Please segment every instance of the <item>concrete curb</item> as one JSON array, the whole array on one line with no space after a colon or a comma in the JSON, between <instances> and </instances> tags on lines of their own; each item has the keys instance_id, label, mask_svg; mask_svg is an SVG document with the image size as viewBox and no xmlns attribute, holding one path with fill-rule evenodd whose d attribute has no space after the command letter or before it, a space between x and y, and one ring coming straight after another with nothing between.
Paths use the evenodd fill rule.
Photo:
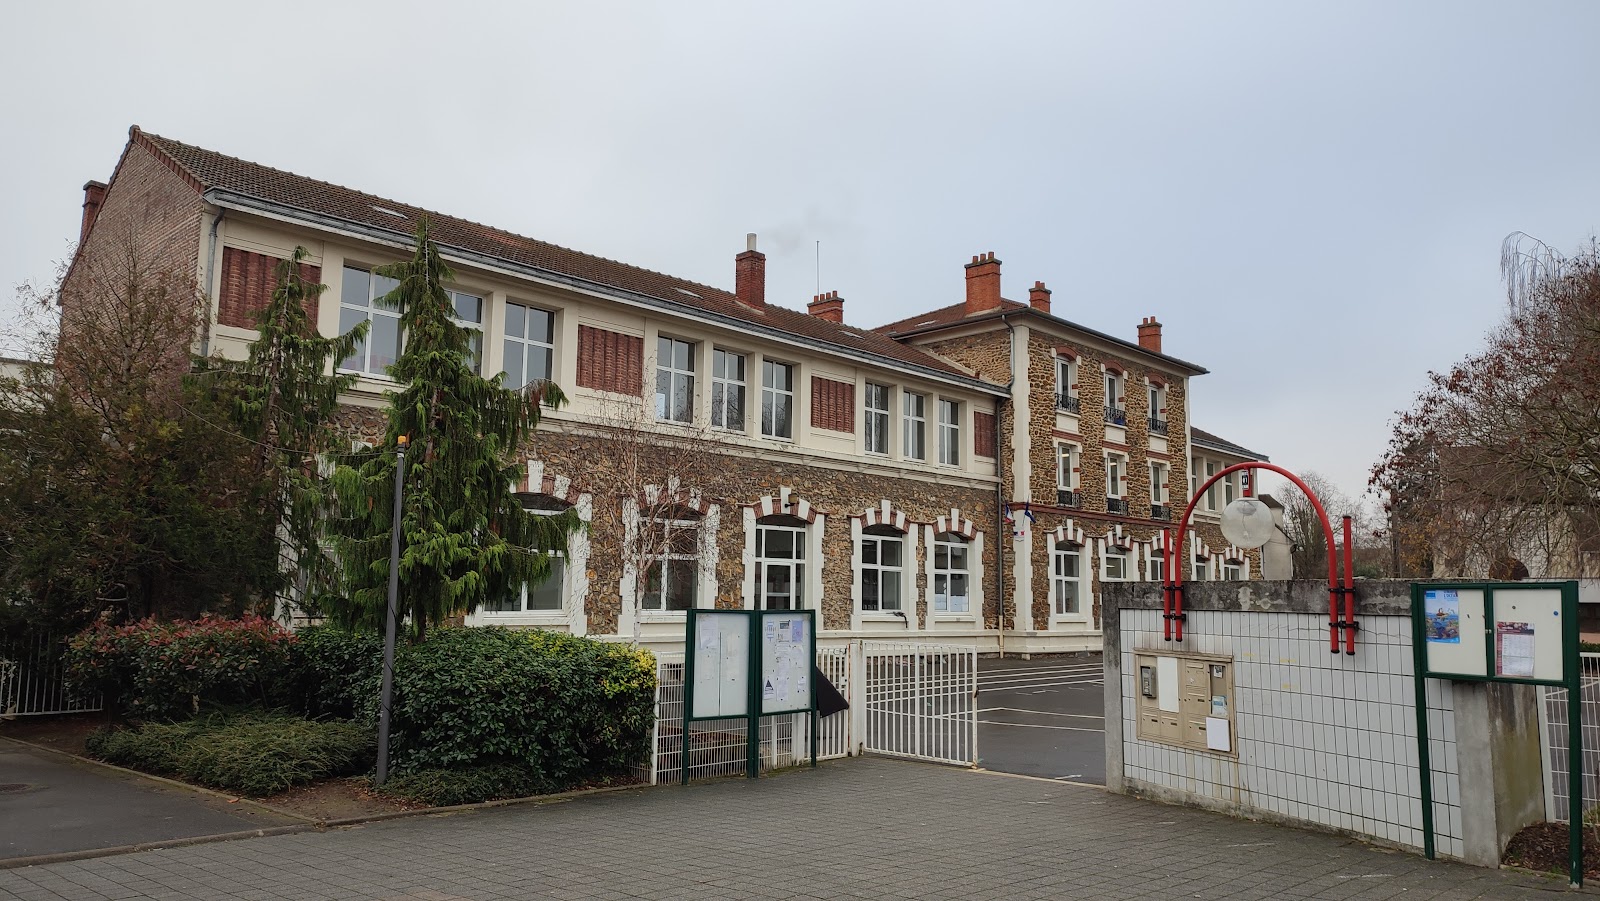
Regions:
<instances>
[{"instance_id":1,"label":"concrete curb","mask_svg":"<svg viewBox=\"0 0 1600 901\"><path fill-rule=\"evenodd\" d=\"M1046 784L1072 786L1096 790L1104 792L1110 791L1106 786L1095 783L1072 780L1058 779L1011 773L981 768L971 768L972 773L1001 777L1035 781Z\"/></svg>"},{"instance_id":2,"label":"concrete curb","mask_svg":"<svg viewBox=\"0 0 1600 901\"><path fill-rule=\"evenodd\" d=\"M0 870L12 869L195 845L315 831L319 832L411 817L453 815L497 808L526 805L535 806L564 803L587 796L653 788L643 783L582 789L559 793L447 806L385 812L353 817L320 820L307 817L247 799L235 797L210 789L105 763L57 749L13 738L0 738L30 748L65 757L76 763L84 763L142 779L221 799L230 803L241 803L302 822L279 826L51 854L0 859Z\"/></svg>"}]
</instances>

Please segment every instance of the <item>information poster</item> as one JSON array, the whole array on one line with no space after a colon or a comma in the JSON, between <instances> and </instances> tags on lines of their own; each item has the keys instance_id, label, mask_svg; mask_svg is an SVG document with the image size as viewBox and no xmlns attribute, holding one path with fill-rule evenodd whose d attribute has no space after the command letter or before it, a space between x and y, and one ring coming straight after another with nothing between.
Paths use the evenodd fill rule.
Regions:
<instances>
[{"instance_id":1,"label":"information poster","mask_svg":"<svg viewBox=\"0 0 1600 901\"><path fill-rule=\"evenodd\" d=\"M1458 593L1453 590L1428 591L1425 610L1426 622L1426 641L1430 643L1447 644L1459 644L1461 639L1460 622L1460 603Z\"/></svg>"},{"instance_id":2,"label":"information poster","mask_svg":"<svg viewBox=\"0 0 1600 901\"><path fill-rule=\"evenodd\" d=\"M761 710L763 714L809 709L811 705L812 639L809 629L810 617L784 612L767 612L762 615L762 661Z\"/></svg>"},{"instance_id":3,"label":"information poster","mask_svg":"<svg viewBox=\"0 0 1600 901\"><path fill-rule=\"evenodd\" d=\"M1496 622L1497 675L1518 678L1532 678L1535 674L1535 626L1529 622Z\"/></svg>"}]
</instances>

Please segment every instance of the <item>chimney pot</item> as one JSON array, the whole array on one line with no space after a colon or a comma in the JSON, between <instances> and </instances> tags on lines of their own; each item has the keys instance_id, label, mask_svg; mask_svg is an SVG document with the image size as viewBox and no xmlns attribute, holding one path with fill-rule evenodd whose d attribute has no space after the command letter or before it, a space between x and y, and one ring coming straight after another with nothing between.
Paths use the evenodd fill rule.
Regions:
<instances>
[{"instance_id":1,"label":"chimney pot","mask_svg":"<svg viewBox=\"0 0 1600 901\"><path fill-rule=\"evenodd\" d=\"M1153 315L1141 319L1138 329L1138 343L1141 348L1157 353L1162 353L1162 326Z\"/></svg>"},{"instance_id":2,"label":"chimney pot","mask_svg":"<svg viewBox=\"0 0 1600 901\"><path fill-rule=\"evenodd\" d=\"M1036 281L1034 286L1029 290L1029 303L1032 308L1048 315L1051 311L1051 292L1042 281Z\"/></svg>"},{"instance_id":3,"label":"chimney pot","mask_svg":"<svg viewBox=\"0 0 1600 901\"><path fill-rule=\"evenodd\" d=\"M765 255L756 250L757 238L756 233L747 233L747 250L736 256L736 278L735 295L744 305L757 309L765 308Z\"/></svg>"},{"instance_id":4,"label":"chimney pot","mask_svg":"<svg viewBox=\"0 0 1600 901\"><path fill-rule=\"evenodd\" d=\"M107 188L106 183L90 180L83 185L84 196L80 235L80 245L85 241L101 206L102 206Z\"/></svg>"},{"instance_id":5,"label":"chimney pot","mask_svg":"<svg viewBox=\"0 0 1600 901\"><path fill-rule=\"evenodd\" d=\"M825 320L843 324L843 307L844 301L839 295L838 290L816 295L808 305L808 312L812 315Z\"/></svg>"},{"instance_id":6,"label":"chimney pot","mask_svg":"<svg viewBox=\"0 0 1600 901\"><path fill-rule=\"evenodd\" d=\"M965 311L967 316L990 311L1001 307L1000 262L992 251L972 257L972 262L966 266L966 290Z\"/></svg>"}]
</instances>

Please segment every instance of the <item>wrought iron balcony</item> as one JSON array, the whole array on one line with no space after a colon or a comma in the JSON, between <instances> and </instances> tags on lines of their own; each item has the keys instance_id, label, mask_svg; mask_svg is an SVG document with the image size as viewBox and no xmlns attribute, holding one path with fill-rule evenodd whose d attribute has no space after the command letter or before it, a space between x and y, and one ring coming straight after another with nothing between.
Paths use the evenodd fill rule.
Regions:
<instances>
[{"instance_id":1,"label":"wrought iron balcony","mask_svg":"<svg viewBox=\"0 0 1600 901\"><path fill-rule=\"evenodd\" d=\"M1148 430L1150 434L1164 436L1168 434L1168 423L1164 420L1152 417L1148 418Z\"/></svg>"},{"instance_id":2,"label":"wrought iron balcony","mask_svg":"<svg viewBox=\"0 0 1600 901\"><path fill-rule=\"evenodd\" d=\"M1105 409L1105 421L1107 425L1122 426L1126 426L1126 411L1125 409L1108 406Z\"/></svg>"},{"instance_id":3,"label":"wrought iron balcony","mask_svg":"<svg viewBox=\"0 0 1600 901\"><path fill-rule=\"evenodd\" d=\"M1107 512L1115 514L1123 514L1125 515L1129 513L1129 502L1124 498L1111 498L1107 497Z\"/></svg>"},{"instance_id":4,"label":"wrought iron balcony","mask_svg":"<svg viewBox=\"0 0 1600 901\"><path fill-rule=\"evenodd\" d=\"M1166 505L1151 504L1151 518L1157 520L1170 521L1172 516L1171 507Z\"/></svg>"},{"instance_id":5,"label":"wrought iron balcony","mask_svg":"<svg viewBox=\"0 0 1600 901\"><path fill-rule=\"evenodd\" d=\"M1056 401L1058 410L1073 414L1080 414L1080 398L1069 394L1056 394Z\"/></svg>"},{"instance_id":6,"label":"wrought iron balcony","mask_svg":"<svg viewBox=\"0 0 1600 901\"><path fill-rule=\"evenodd\" d=\"M1081 506L1081 499L1078 491L1074 490L1070 490L1058 489L1057 496L1057 502L1058 506L1065 507L1076 508Z\"/></svg>"}]
</instances>

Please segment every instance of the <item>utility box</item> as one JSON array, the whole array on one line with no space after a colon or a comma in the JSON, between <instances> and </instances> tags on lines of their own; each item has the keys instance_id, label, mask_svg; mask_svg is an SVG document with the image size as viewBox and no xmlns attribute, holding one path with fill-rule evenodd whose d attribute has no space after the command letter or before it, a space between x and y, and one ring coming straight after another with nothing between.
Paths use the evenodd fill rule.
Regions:
<instances>
[{"instance_id":1,"label":"utility box","mask_svg":"<svg viewBox=\"0 0 1600 901\"><path fill-rule=\"evenodd\" d=\"M1138 738L1200 751L1233 756L1237 754L1234 725L1236 707L1233 683L1233 660L1229 657L1189 653L1136 653L1137 683Z\"/></svg>"}]
</instances>

